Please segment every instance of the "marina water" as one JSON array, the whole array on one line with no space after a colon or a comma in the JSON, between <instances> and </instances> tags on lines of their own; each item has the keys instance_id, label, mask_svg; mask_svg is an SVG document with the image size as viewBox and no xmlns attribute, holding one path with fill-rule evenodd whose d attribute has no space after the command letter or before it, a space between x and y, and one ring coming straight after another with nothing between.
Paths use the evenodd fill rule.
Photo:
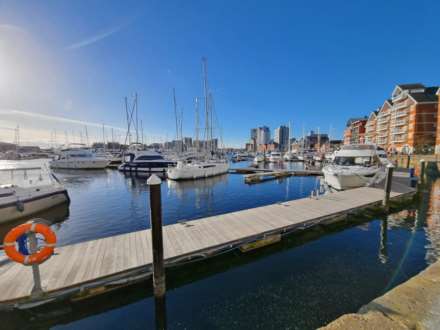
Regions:
<instances>
[{"instance_id":1,"label":"marina water","mask_svg":"<svg viewBox=\"0 0 440 330\"><path fill-rule=\"evenodd\" d=\"M290 237L278 244L246 254L235 251L209 260L167 270L167 320L169 329L311 329L324 325L344 313L355 312L363 305L419 272L436 259L440 250L440 181L434 181L424 190L419 201L399 212L386 216L357 216L350 224L330 230L319 229ZM40 215L56 223L52 227L56 232L60 245L64 245L149 228L147 177L132 177L110 170L100 171L57 171L57 175L68 189L71 199L70 207L59 207ZM310 196L310 191L319 187L319 177L292 177L246 186L242 175L225 175L204 180L178 182L164 181L162 185L163 219L167 224ZM56 310L43 310L0 314L0 322L9 329L154 329L154 304L149 283L143 283L86 301L59 304ZM1 226L0 232L2 236L15 223Z\"/></svg>"}]
</instances>

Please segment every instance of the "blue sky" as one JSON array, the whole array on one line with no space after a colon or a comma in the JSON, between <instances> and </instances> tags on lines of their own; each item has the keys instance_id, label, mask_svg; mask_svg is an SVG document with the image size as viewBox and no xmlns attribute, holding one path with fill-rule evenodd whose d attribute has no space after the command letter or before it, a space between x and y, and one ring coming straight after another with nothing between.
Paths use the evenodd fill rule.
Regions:
<instances>
[{"instance_id":1,"label":"blue sky","mask_svg":"<svg viewBox=\"0 0 440 330\"><path fill-rule=\"evenodd\" d=\"M347 117L369 114L390 95L395 83L421 82L430 85L440 85L440 3L436 1L164 1L0 1L0 68L4 76L0 80L0 127L13 127L18 123L23 130L22 135L48 136L47 131L73 124L61 120L19 115L15 110L88 122L98 131L100 123L117 127L124 127L123 97L137 91L140 96L140 114L149 140L173 138L175 134L172 101L172 88L176 88L177 99L184 112L184 135L194 135L194 113L193 98L202 94L200 58L205 55L208 59L209 82L213 92L224 141L231 146L241 146L248 139L251 126L267 125L273 129L292 120L295 135L301 134L301 128L327 130L332 126L334 136L340 137ZM78 125L70 134L80 130Z\"/></svg>"}]
</instances>

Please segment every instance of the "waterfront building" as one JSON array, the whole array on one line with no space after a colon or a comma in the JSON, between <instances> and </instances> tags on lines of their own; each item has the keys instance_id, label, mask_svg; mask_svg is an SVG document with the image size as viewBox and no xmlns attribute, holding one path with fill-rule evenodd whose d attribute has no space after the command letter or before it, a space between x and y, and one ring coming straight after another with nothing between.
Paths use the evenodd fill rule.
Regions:
<instances>
[{"instance_id":1,"label":"waterfront building","mask_svg":"<svg viewBox=\"0 0 440 330\"><path fill-rule=\"evenodd\" d=\"M257 140L258 132L258 128L252 128L250 134L250 139L253 140Z\"/></svg>"},{"instance_id":2,"label":"waterfront building","mask_svg":"<svg viewBox=\"0 0 440 330\"><path fill-rule=\"evenodd\" d=\"M257 150L259 152L267 152L278 151L279 149L279 145L273 141L269 141L269 143L265 144L259 144Z\"/></svg>"},{"instance_id":3,"label":"waterfront building","mask_svg":"<svg viewBox=\"0 0 440 330\"><path fill-rule=\"evenodd\" d=\"M374 143L390 152L410 153L427 152L434 151L434 146L437 153L440 153L440 129L438 124L439 100L439 87L427 87L420 83L414 83L412 84L400 84L395 87L392 93L391 98L385 101L382 106L377 112L373 112L366 121L364 139L362 136L363 126L363 120L349 120L344 133L344 143Z\"/></svg>"},{"instance_id":4,"label":"waterfront building","mask_svg":"<svg viewBox=\"0 0 440 330\"><path fill-rule=\"evenodd\" d=\"M257 128L257 136L256 141L257 139L257 145L266 144L268 144L270 141L270 131L269 127L265 126L263 126Z\"/></svg>"},{"instance_id":5,"label":"waterfront building","mask_svg":"<svg viewBox=\"0 0 440 330\"><path fill-rule=\"evenodd\" d=\"M288 149L289 137L289 127L282 125L275 129L274 136L274 142L278 144L279 146L279 150L281 151L285 151Z\"/></svg>"},{"instance_id":6,"label":"waterfront building","mask_svg":"<svg viewBox=\"0 0 440 330\"><path fill-rule=\"evenodd\" d=\"M367 117L363 117L361 118L351 118L347 121L346 128L344 132L344 144L348 145L349 144L361 144L365 143L365 133L366 129Z\"/></svg>"},{"instance_id":7,"label":"waterfront building","mask_svg":"<svg viewBox=\"0 0 440 330\"><path fill-rule=\"evenodd\" d=\"M376 144L386 150L388 146L389 135L390 121L390 115L392 107L392 101L389 99L385 101L380 109L376 118Z\"/></svg>"},{"instance_id":8,"label":"waterfront building","mask_svg":"<svg viewBox=\"0 0 440 330\"><path fill-rule=\"evenodd\" d=\"M313 131L310 131L309 135L305 136L304 143L305 150L306 149L319 151L322 145L324 145L329 142L329 139L328 134L322 134L324 133L318 134Z\"/></svg>"},{"instance_id":9,"label":"waterfront building","mask_svg":"<svg viewBox=\"0 0 440 330\"><path fill-rule=\"evenodd\" d=\"M395 151L405 153L412 153L422 149L427 150L430 148L434 150L436 138L437 124L438 100L436 94L438 87L425 87L423 84L418 83L414 84L401 84L396 86L392 94L392 107L390 117L390 124L389 141L387 150L392 152Z\"/></svg>"},{"instance_id":10,"label":"waterfront building","mask_svg":"<svg viewBox=\"0 0 440 330\"><path fill-rule=\"evenodd\" d=\"M378 111L373 111L368 118L366 125L365 136L365 143L368 144L376 144L376 127Z\"/></svg>"},{"instance_id":11,"label":"waterfront building","mask_svg":"<svg viewBox=\"0 0 440 330\"><path fill-rule=\"evenodd\" d=\"M437 125L436 138L436 142L435 153L438 154L440 153L440 87L437 91L436 96L437 94L437 99L438 103L437 104L438 108L437 115Z\"/></svg>"}]
</instances>

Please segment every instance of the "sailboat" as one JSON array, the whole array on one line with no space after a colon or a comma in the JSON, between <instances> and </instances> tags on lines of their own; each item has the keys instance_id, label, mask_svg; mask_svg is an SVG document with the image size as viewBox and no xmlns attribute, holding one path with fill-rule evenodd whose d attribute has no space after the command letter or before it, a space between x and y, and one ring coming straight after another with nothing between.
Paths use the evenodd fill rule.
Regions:
<instances>
[{"instance_id":1,"label":"sailboat","mask_svg":"<svg viewBox=\"0 0 440 330\"><path fill-rule=\"evenodd\" d=\"M213 116L212 111L212 95L208 92L207 69L207 62L206 58L202 58L202 64L204 76L205 121L206 124L205 129L204 157L200 160L195 160L189 161L183 160L179 160L176 166L168 168L167 173L168 178L172 180L197 179L210 177L227 173L229 169L229 164L226 159L216 158L215 155L212 122Z\"/></svg>"},{"instance_id":2,"label":"sailboat","mask_svg":"<svg viewBox=\"0 0 440 330\"><path fill-rule=\"evenodd\" d=\"M296 155L291 151L291 144L290 139L291 125L289 121L289 129L288 146L288 152L285 153L283 157L284 161L293 161L297 159Z\"/></svg>"}]
</instances>

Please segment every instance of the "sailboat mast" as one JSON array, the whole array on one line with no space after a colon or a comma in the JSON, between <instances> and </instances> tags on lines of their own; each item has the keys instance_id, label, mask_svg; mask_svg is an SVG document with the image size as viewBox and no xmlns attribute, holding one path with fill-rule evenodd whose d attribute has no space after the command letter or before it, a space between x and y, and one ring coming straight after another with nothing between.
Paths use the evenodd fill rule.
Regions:
<instances>
[{"instance_id":1,"label":"sailboat mast","mask_svg":"<svg viewBox=\"0 0 440 330\"><path fill-rule=\"evenodd\" d=\"M179 122L177 108L177 104L176 97L175 88L173 88L173 102L175 118L176 134L176 141L180 140L179 139ZM180 151L180 146L179 149L178 151Z\"/></svg>"},{"instance_id":2,"label":"sailboat mast","mask_svg":"<svg viewBox=\"0 0 440 330\"><path fill-rule=\"evenodd\" d=\"M290 155L291 152L291 123L289 120L289 127L288 142L288 151Z\"/></svg>"},{"instance_id":3,"label":"sailboat mast","mask_svg":"<svg viewBox=\"0 0 440 330\"><path fill-rule=\"evenodd\" d=\"M199 117L199 100L197 96L195 99L195 135L196 143L195 143L197 153L199 150Z\"/></svg>"},{"instance_id":4,"label":"sailboat mast","mask_svg":"<svg viewBox=\"0 0 440 330\"><path fill-rule=\"evenodd\" d=\"M317 150L319 153L320 149L320 129L318 126L318 135L317 139L318 145L318 150Z\"/></svg>"},{"instance_id":5,"label":"sailboat mast","mask_svg":"<svg viewBox=\"0 0 440 330\"><path fill-rule=\"evenodd\" d=\"M204 57L202 57L203 77L204 94L205 108L205 134L206 152L211 149L207 146L211 144L211 141L208 142L209 138L209 125L210 121L209 114L208 86L207 75L207 59Z\"/></svg>"},{"instance_id":6,"label":"sailboat mast","mask_svg":"<svg viewBox=\"0 0 440 330\"><path fill-rule=\"evenodd\" d=\"M140 120L141 134L141 143L144 144L144 135L143 126L143 122L144 121Z\"/></svg>"}]
</instances>

